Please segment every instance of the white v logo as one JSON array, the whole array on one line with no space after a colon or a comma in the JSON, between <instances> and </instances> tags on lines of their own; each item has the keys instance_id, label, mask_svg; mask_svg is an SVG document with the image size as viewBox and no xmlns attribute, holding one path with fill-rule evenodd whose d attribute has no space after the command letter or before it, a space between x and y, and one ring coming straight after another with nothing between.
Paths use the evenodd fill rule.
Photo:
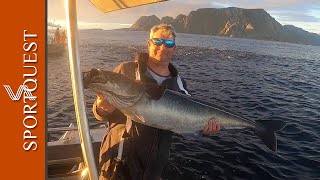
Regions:
<instances>
[{"instance_id":1,"label":"white v logo","mask_svg":"<svg viewBox=\"0 0 320 180\"><path fill-rule=\"evenodd\" d=\"M25 94L25 96L32 97L33 97L32 93L30 92L28 87L25 85L20 85L15 95L12 90L12 88L8 85L3 85L5 88L11 100L16 101L20 100L22 93L23 91ZM31 100L35 100L35 98L30 98Z\"/></svg>"}]
</instances>

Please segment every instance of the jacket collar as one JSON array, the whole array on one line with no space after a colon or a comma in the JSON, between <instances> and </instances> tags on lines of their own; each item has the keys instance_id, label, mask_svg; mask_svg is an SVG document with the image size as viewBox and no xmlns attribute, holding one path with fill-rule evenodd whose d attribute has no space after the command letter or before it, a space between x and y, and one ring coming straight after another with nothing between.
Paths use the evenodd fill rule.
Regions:
<instances>
[{"instance_id":1,"label":"jacket collar","mask_svg":"<svg viewBox=\"0 0 320 180\"><path fill-rule=\"evenodd\" d=\"M139 71L141 75L145 75L147 71L147 63L149 56L149 54L147 53L137 53L135 57L135 62L137 62L137 66L138 70ZM177 70L172 63L169 63L169 70L172 77L176 77L178 76L178 72Z\"/></svg>"}]
</instances>

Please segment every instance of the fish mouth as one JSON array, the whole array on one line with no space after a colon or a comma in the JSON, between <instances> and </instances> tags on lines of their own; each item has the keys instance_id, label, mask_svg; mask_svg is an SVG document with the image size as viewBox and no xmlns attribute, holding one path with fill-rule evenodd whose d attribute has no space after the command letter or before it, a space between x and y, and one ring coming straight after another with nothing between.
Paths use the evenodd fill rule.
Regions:
<instances>
[{"instance_id":1,"label":"fish mouth","mask_svg":"<svg viewBox=\"0 0 320 180\"><path fill-rule=\"evenodd\" d=\"M99 69L96 69L95 68L91 69L91 70L87 72L83 72L82 74L84 89L87 89L88 88L90 84L95 83L103 83L103 84L108 82L108 79L104 76L103 72Z\"/></svg>"}]
</instances>

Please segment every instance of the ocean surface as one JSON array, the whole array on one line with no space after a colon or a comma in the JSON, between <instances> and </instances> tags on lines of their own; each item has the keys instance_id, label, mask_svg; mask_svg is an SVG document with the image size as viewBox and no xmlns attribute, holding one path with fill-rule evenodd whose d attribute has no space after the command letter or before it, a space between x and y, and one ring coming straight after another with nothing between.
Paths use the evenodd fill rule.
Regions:
<instances>
[{"instance_id":1,"label":"ocean surface","mask_svg":"<svg viewBox=\"0 0 320 180\"><path fill-rule=\"evenodd\" d=\"M277 133L278 141L278 151L275 153L269 150L251 130L240 131L221 131L217 134L209 138L189 139L178 135L174 136L169 162L163 173L163 179L175 180L196 179L254 179L258 180L283 179L320 179L320 47L276 42L199 35L177 34L177 51L172 63L177 66L182 77L187 81L188 87L194 97L227 108L252 120L283 120L288 124L283 130ZM81 65L85 69L94 67L110 71L123 61L131 61L136 52L146 52L146 41L148 37L148 32L105 31L100 30L81 30L80 35L80 49ZM75 117L71 87L67 52L59 56L48 57L48 127L64 127L75 121ZM91 123L96 122L91 111L92 104L95 99L95 93L85 90L88 115ZM57 139L59 135L50 135L50 140Z\"/></svg>"}]
</instances>

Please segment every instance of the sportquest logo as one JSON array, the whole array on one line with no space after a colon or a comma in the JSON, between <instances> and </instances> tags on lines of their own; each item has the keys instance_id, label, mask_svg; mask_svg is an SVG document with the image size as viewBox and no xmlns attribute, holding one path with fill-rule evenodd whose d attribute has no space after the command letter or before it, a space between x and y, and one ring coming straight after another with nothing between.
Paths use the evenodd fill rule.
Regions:
<instances>
[{"instance_id":1,"label":"sportquest logo","mask_svg":"<svg viewBox=\"0 0 320 180\"><path fill-rule=\"evenodd\" d=\"M38 138L35 128L37 127L39 115L38 114L38 110L37 94L38 82L37 84L38 72L37 64L38 60L38 55L37 53L38 45L35 41L38 36L37 34L33 34L27 33L27 30L23 30L23 38L24 42L22 46L24 53L22 54L23 74L22 76L24 81L18 88L15 92L11 86L7 84L3 85L9 97L12 101L16 103L19 101L19 103L23 103L23 107L20 111L22 117L21 122L24 126L24 130L22 134L23 142L22 146L24 150L29 152L37 150L38 146L37 142ZM18 114L20 112L17 109ZM22 99L22 101L18 100Z\"/></svg>"},{"instance_id":2,"label":"sportquest logo","mask_svg":"<svg viewBox=\"0 0 320 180\"><path fill-rule=\"evenodd\" d=\"M20 99L22 95L22 93L24 93L24 97L28 97L28 99L33 100L37 99L33 96L30 89L25 85L20 85L15 95L12 89L9 85L3 85L12 101L16 101L20 100Z\"/></svg>"}]
</instances>

